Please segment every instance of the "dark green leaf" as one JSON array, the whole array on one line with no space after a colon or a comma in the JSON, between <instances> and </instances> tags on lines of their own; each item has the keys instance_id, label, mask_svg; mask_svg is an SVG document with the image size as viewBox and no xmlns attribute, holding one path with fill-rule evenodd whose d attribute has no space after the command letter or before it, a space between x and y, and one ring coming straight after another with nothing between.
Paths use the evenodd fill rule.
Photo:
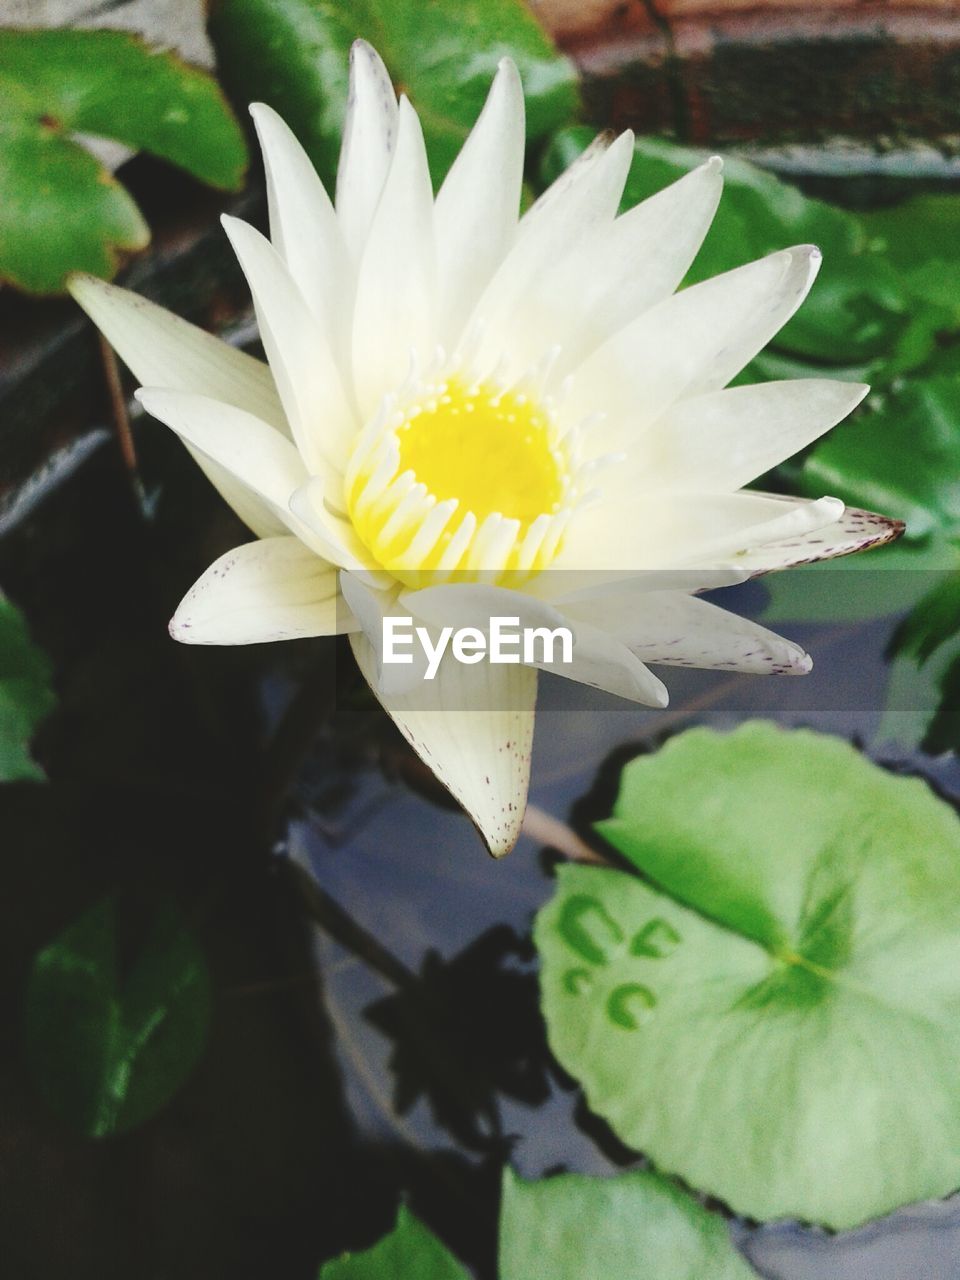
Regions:
<instances>
[{"instance_id":1,"label":"dark green leaf","mask_svg":"<svg viewBox=\"0 0 960 1280\"><path fill-rule=\"evenodd\" d=\"M552 1047L562 1065L583 1084L590 1106L608 1121L623 1141L741 1213L761 1219L790 1216L846 1228L912 1201L946 1194L960 1184L960 1088L955 1067L960 1051L960 821L919 779L891 776L839 739L754 721L727 735L695 728L625 767L613 816L598 829L646 877L572 865L559 869L557 895L538 916L534 938L542 957L542 999Z\"/></svg>"},{"instance_id":2,"label":"dark green leaf","mask_svg":"<svg viewBox=\"0 0 960 1280\"><path fill-rule=\"evenodd\" d=\"M210 994L206 962L177 910L169 902L159 905L128 966L121 963L120 915L112 898L96 907L65 931L36 957L26 995L26 1041L28 1058L38 1087L50 1106L70 1126L91 1137L106 1137L143 1123L167 1103L195 1067L204 1047L209 1018Z\"/></svg>"},{"instance_id":3,"label":"dark green leaf","mask_svg":"<svg viewBox=\"0 0 960 1280\"><path fill-rule=\"evenodd\" d=\"M897 652L912 657L919 664L926 662L938 648L960 632L960 570L945 575L921 601L900 627L894 638L894 646Z\"/></svg>"},{"instance_id":4,"label":"dark green leaf","mask_svg":"<svg viewBox=\"0 0 960 1280\"><path fill-rule=\"evenodd\" d=\"M960 470L956 464L960 453L960 377L945 375L914 382L871 402L874 410L840 426L819 442L807 459L802 474L803 489L810 494L831 493L854 505L861 505L906 521L905 540L917 540L938 532L950 535L960 533Z\"/></svg>"},{"instance_id":5,"label":"dark green leaf","mask_svg":"<svg viewBox=\"0 0 960 1280\"><path fill-rule=\"evenodd\" d=\"M940 681L940 699L938 707L927 728L922 744L925 750L935 754L950 750L960 752L960 655L954 647L953 657Z\"/></svg>"},{"instance_id":6,"label":"dark green leaf","mask_svg":"<svg viewBox=\"0 0 960 1280\"><path fill-rule=\"evenodd\" d=\"M558 1280L751 1280L756 1274L733 1248L726 1225L671 1182L652 1172L632 1172L606 1178L569 1174L535 1182L523 1182L508 1169L505 1173L500 1223L499 1280L535 1280L538 1276Z\"/></svg>"},{"instance_id":7,"label":"dark green leaf","mask_svg":"<svg viewBox=\"0 0 960 1280\"><path fill-rule=\"evenodd\" d=\"M960 562L960 553L945 537L932 537L914 542L901 539L892 544L872 550L869 555L853 555L768 576L763 583L770 600L762 616L771 624L780 625L786 622L851 622L900 614L914 607L938 584L944 572Z\"/></svg>"},{"instance_id":8,"label":"dark green leaf","mask_svg":"<svg viewBox=\"0 0 960 1280\"><path fill-rule=\"evenodd\" d=\"M396 84L407 93L422 119L435 182L446 171L476 119L500 59L510 54L518 65L526 92L528 137L536 139L570 120L578 102L573 64L558 54L522 0L393 0L387 5L364 0L351 4L330 0L215 0L209 25L220 68L237 101L263 100L275 108L292 127L328 184L335 174L347 93L348 51L355 38L366 38L381 54Z\"/></svg>"},{"instance_id":9,"label":"dark green leaf","mask_svg":"<svg viewBox=\"0 0 960 1280\"><path fill-rule=\"evenodd\" d=\"M426 1227L402 1206L394 1230L369 1250L330 1261L322 1266L319 1273L319 1280L469 1280L466 1271Z\"/></svg>"},{"instance_id":10,"label":"dark green leaf","mask_svg":"<svg viewBox=\"0 0 960 1280\"><path fill-rule=\"evenodd\" d=\"M0 783L23 779L43 779L43 772L30 756L29 743L36 729L53 708L56 700L51 687L51 668L46 656L31 643L23 617L11 603L0 596Z\"/></svg>"},{"instance_id":11,"label":"dark green leaf","mask_svg":"<svg viewBox=\"0 0 960 1280\"><path fill-rule=\"evenodd\" d=\"M162 157L215 186L236 190L242 182L247 153L241 132L211 75L181 62L167 51L152 50L136 37L121 32L66 30L23 31L0 30L0 229L0 275L23 288L42 293L61 290L67 274L78 269L112 277L121 252L143 248L150 234L133 200L93 156L72 139L78 133L103 136Z\"/></svg>"}]
</instances>

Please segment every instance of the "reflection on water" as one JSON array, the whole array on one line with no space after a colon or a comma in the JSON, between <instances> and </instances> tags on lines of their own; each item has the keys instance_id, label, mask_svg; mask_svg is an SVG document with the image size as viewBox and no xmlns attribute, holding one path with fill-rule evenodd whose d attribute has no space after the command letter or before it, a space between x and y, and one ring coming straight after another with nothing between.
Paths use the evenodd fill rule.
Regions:
<instances>
[{"instance_id":1,"label":"reflection on water","mask_svg":"<svg viewBox=\"0 0 960 1280\"><path fill-rule=\"evenodd\" d=\"M538 849L526 835L510 858L497 865L486 858L469 823L370 772L335 818L338 840L329 840L330 814L306 814L291 827L289 852L415 973L430 951L450 961L468 951L485 933L506 922L521 936L551 892L550 876ZM882 659L890 622L849 627L792 627L789 632L817 655L815 674L800 682L677 671L668 673L674 703L666 713L633 708L556 678L543 679L530 800L548 813L582 824L612 801L615 768L597 784L597 772L614 752L619 763L626 747L649 745L693 720L726 729L750 716L764 716L861 741L870 749L880 727L885 671ZM960 1201L909 1208L858 1231L837 1235L793 1224L732 1224L734 1237L758 1271L772 1280L960 1280ZM316 941L352 1108L365 1134L376 1140L399 1139L429 1153L460 1147L427 1090L414 1101L397 1093L395 1043L372 1025L365 1012L391 988L321 933ZM503 1053L525 1054L528 1068L541 1056L550 1095L535 1105L499 1091L486 1119L487 1150L501 1150L527 1178L562 1169L609 1175L635 1159L583 1105L576 1086L550 1062L540 1025L536 1037L513 1038L505 1025ZM921 771L947 796L960 797L960 766L951 758L929 761L887 742L873 754L892 767ZM584 916L572 922L586 947L602 946L605 922ZM494 970L473 985L474 1000L497 1002ZM532 965L515 955L504 963L533 982ZM496 1036L497 1019L485 1008L483 1020Z\"/></svg>"}]
</instances>

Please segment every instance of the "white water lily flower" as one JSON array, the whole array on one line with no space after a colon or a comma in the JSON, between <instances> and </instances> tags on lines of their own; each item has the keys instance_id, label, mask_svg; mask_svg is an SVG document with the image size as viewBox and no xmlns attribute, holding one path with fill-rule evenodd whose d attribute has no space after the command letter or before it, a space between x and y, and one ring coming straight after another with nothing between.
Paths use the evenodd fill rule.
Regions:
<instances>
[{"instance_id":1,"label":"white water lily flower","mask_svg":"<svg viewBox=\"0 0 960 1280\"><path fill-rule=\"evenodd\" d=\"M617 212L633 150L630 133L592 147L519 219L525 112L517 69L504 59L477 124L434 200L418 115L394 90L375 50L360 41L352 51L350 96L334 206L293 134L268 106L252 108L266 163L271 240L234 217L223 220L252 291L268 364L260 363L132 294L83 276L71 290L142 383L141 403L179 435L227 501L258 538L220 558L189 591L170 625L175 639L191 643L238 644L348 632L361 670L405 736L472 817L495 855L516 842L526 798L537 674L532 666L444 661L435 680L380 664L383 616L401 613L428 627L489 624L491 615L517 616L523 625L568 625L575 635L574 661L553 670L642 703L663 706L667 691L646 664L669 663L754 672L804 672L810 663L798 646L697 598L702 588L861 549L896 536L896 524L828 498L810 501L740 491L743 485L814 440L853 409L867 388L818 378L723 389L796 311L821 261L814 247L792 248L676 293L713 217L721 189L721 162L715 158L622 216Z\"/></svg>"}]
</instances>

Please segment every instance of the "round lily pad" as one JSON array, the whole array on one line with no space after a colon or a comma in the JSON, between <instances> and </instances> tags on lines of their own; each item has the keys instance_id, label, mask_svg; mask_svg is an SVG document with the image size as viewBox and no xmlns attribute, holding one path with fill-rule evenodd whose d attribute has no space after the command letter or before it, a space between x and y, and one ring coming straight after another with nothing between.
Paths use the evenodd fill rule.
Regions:
<instances>
[{"instance_id":1,"label":"round lily pad","mask_svg":"<svg viewBox=\"0 0 960 1280\"><path fill-rule=\"evenodd\" d=\"M542 1002L553 1052L622 1140L741 1213L761 1220L789 1216L846 1228L916 1200L947 1194L960 1184L960 828L955 812L918 779L891 776L839 739L755 721L727 735L694 729L625 767L614 814L597 828L644 875L570 865L559 869L556 895L537 917L535 936L542 961Z\"/></svg>"},{"instance_id":2,"label":"round lily pad","mask_svg":"<svg viewBox=\"0 0 960 1280\"><path fill-rule=\"evenodd\" d=\"M533 1280L537 1276L555 1280L750 1280L757 1275L732 1245L726 1224L686 1193L652 1171L631 1171L611 1178L567 1174L527 1183L507 1169L504 1176L500 1223L499 1280Z\"/></svg>"}]
</instances>

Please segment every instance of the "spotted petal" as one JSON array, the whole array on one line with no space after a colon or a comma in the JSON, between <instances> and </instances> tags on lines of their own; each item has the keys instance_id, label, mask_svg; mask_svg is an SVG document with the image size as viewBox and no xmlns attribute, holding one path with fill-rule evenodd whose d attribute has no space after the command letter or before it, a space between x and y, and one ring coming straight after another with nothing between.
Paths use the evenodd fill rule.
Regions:
<instances>
[{"instance_id":1,"label":"spotted petal","mask_svg":"<svg viewBox=\"0 0 960 1280\"><path fill-rule=\"evenodd\" d=\"M395 143L397 126L397 101L390 78L379 55L366 41L356 40L350 51L350 84L336 187L336 207L345 239L354 262L358 261L383 189Z\"/></svg>"},{"instance_id":2,"label":"spotted petal","mask_svg":"<svg viewBox=\"0 0 960 1280\"><path fill-rule=\"evenodd\" d=\"M170 624L170 634L180 642L194 644L238 645L339 634L357 626L338 593L337 570L313 554L294 536L263 539L232 549L212 564L184 597Z\"/></svg>"},{"instance_id":3,"label":"spotted petal","mask_svg":"<svg viewBox=\"0 0 960 1280\"><path fill-rule=\"evenodd\" d=\"M404 695L388 696L377 688L376 656L366 636L354 635L351 643L356 659L371 688L414 750L470 815L495 858L510 852L519 835L528 789L536 691L537 672L524 666L480 664L473 666L452 662L444 663L435 679Z\"/></svg>"},{"instance_id":4,"label":"spotted petal","mask_svg":"<svg viewBox=\"0 0 960 1280\"><path fill-rule=\"evenodd\" d=\"M694 596L676 592L636 593L622 590L616 594L568 604L564 610L576 622L583 617L615 638L646 663L767 674L800 675L811 670L811 659L799 646L758 625Z\"/></svg>"}]
</instances>

